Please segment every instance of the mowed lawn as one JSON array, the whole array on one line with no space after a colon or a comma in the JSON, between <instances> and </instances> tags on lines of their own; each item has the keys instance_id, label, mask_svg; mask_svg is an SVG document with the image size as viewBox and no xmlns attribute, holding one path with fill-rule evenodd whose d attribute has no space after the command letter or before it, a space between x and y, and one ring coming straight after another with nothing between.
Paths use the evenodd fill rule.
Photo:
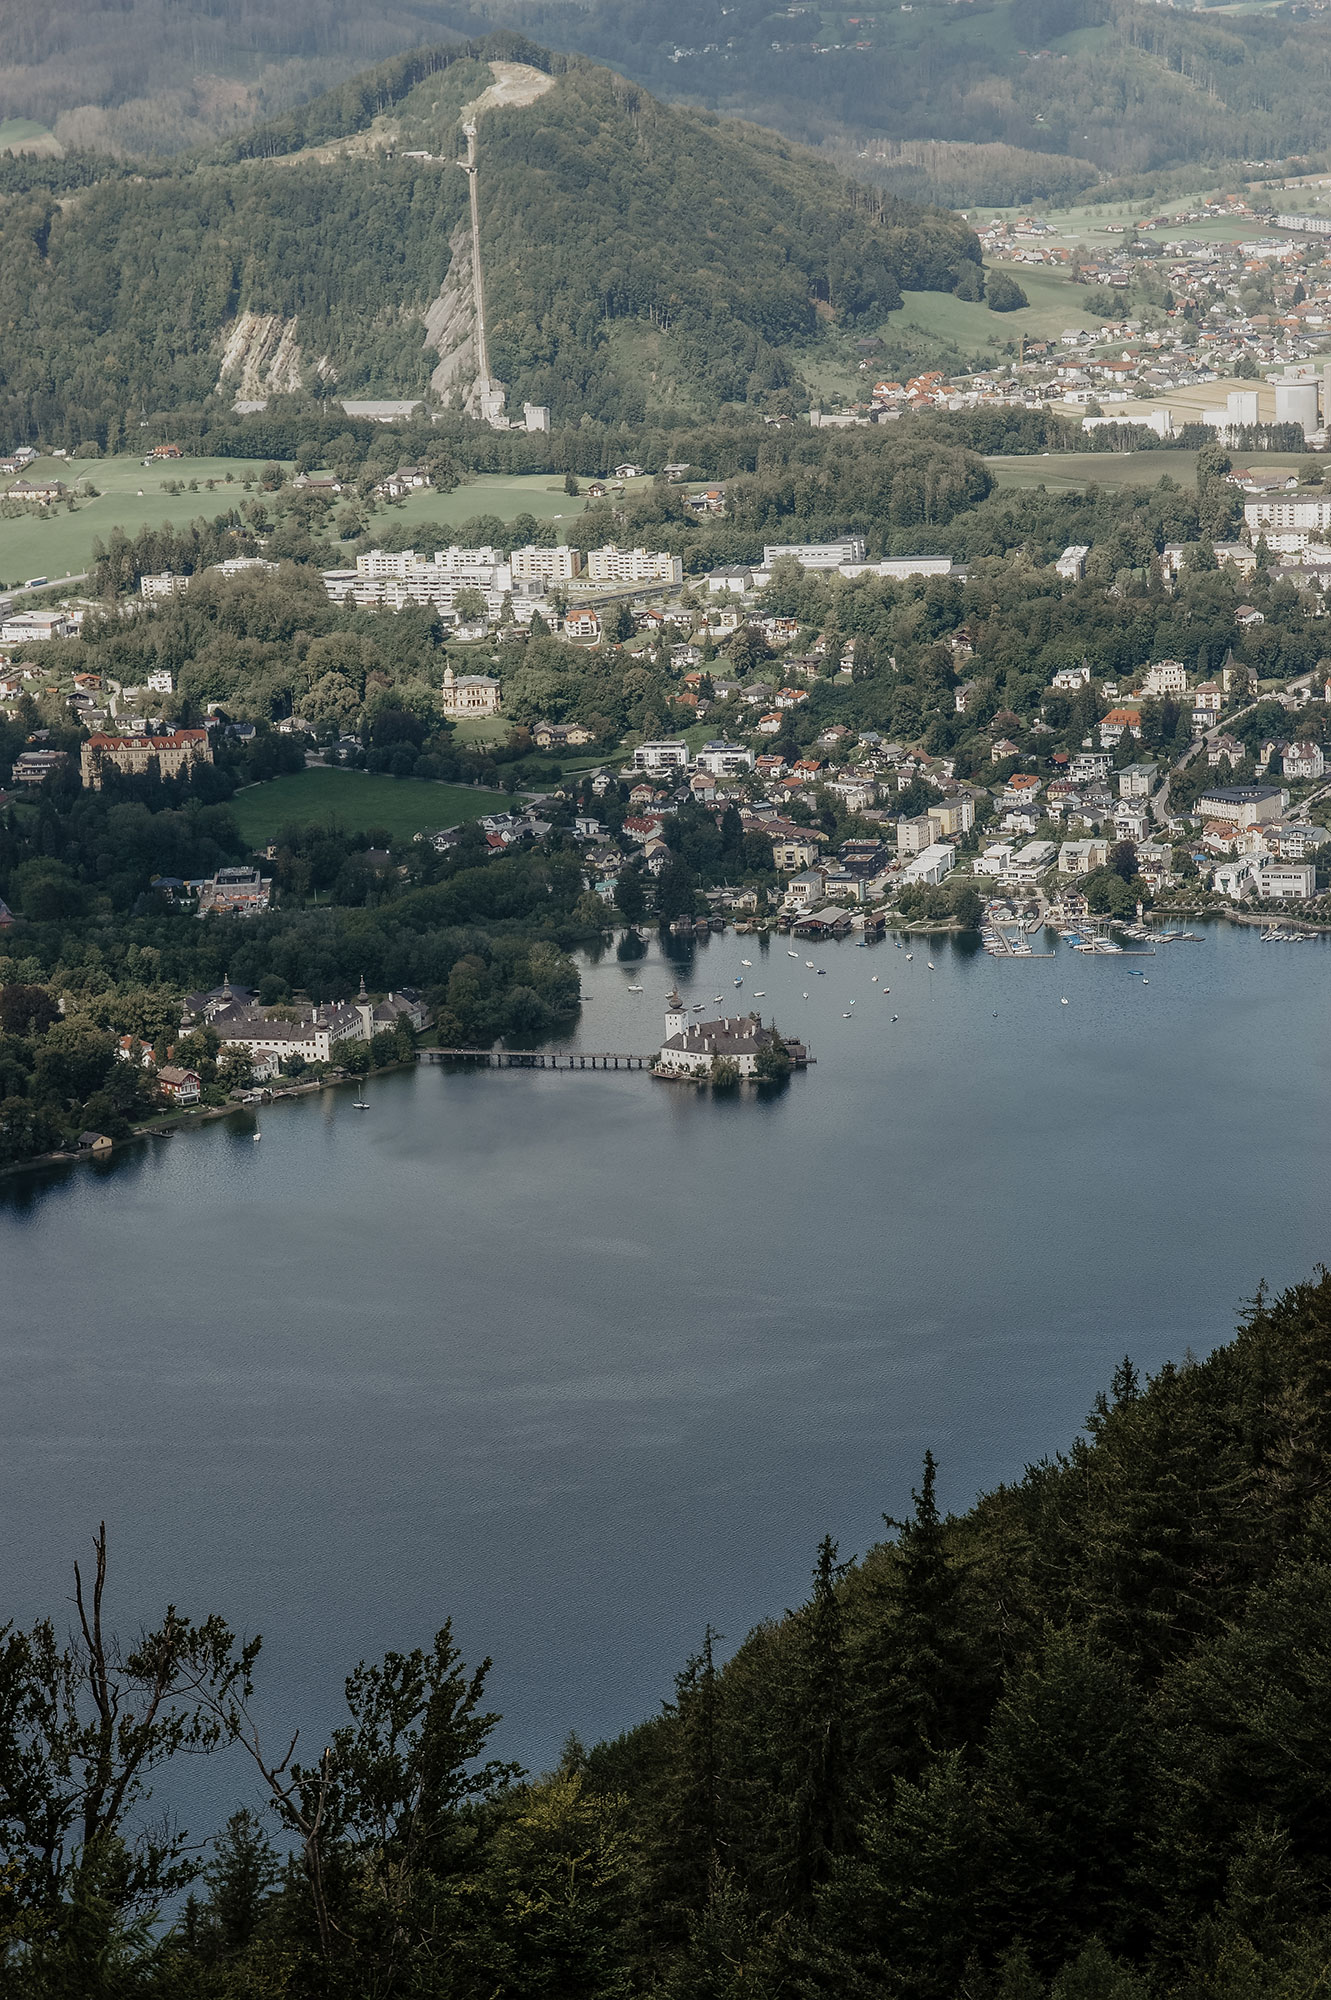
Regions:
<instances>
[{"instance_id":1,"label":"mowed lawn","mask_svg":"<svg viewBox=\"0 0 1331 2000\"><path fill-rule=\"evenodd\" d=\"M514 801L501 792L336 769L312 768L241 790L230 805L244 838L255 848L265 845L286 827L297 825L335 825L348 832L384 831L396 838L451 825L491 812L510 809Z\"/></svg>"},{"instance_id":2,"label":"mowed lawn","mask_svg":"<svg viewBox=\"0 0 1331 2000\"><path fill-rule=\"evenodd\" d=\"M132 539L142 526L181 525L200 517L210 520L241 500L245 477L257 478L267 460L184 459L148 469L139 457L120 456L95 461L40 459L21 476L32 482L55 478L74 488L84 478L98 489L96 497L77 497L74 513L58 505L46 520L35 513L0 521L0 585L11 586L39 574L54 579L87 571L96 537L106 541L117 526ZM164 491L165 485L179 481L187 488L177 495ZM0 480L0 499L13 481ZM209 478L216 482L211 493L205 486ZM198 491L188 491L190 481L197 481Z\"/></svg>"}]
</instances>

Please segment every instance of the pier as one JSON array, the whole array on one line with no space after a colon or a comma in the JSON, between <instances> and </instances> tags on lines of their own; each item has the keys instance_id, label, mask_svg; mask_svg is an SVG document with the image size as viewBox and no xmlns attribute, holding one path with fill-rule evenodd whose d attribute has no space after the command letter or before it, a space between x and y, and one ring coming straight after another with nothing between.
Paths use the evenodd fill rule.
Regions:
<instances>
[{"instance_id":1,"label":"pier","mask_svg":"<svg viewBox=\"0 0 1331 2000\"><path fill-rule=\"evenodd\" d=\"M612 1070L650 1070L656 1061L655 1055L617 1052L568 1052L467 1048L431 1048L418 1051L416 1061L429 1064L464 1062L495 1068L510 1068L573 1071Z\"/></svg>"}]
</instances>

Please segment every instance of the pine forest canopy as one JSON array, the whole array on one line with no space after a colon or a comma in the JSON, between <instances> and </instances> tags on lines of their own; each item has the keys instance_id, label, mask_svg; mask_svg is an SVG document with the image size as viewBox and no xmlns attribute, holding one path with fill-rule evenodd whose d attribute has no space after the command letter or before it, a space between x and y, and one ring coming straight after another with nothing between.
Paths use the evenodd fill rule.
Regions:
<instances>
[{"instance_id":1,"label":"pine forest canopy","mask_svg":"<svg viewBox=\"0 0 1331 2000\"><path fill-rule=\"evenodd\" d=\"M537 103L488 109L481 120L480 216L492 369L508 387L511 409L525 400L551 405L557 420L638 421L675 398L696 414L798 392L799 358L826 320L879 322L907 287L951 289L959 262L979 256L974 236L957 218L852 187L830 167L770 134L661 104L609 72L505 38L468 52L422 51L371 73L215 154L141 176L114 170L67 201L41 187L0 197L0 433L18 439L70 419L86 438L133 430L144 414L231 403L236 381L219 382L224 333L247 311L295 328L301 383L347 395L424 397L439 354L425 343L424 318L466 242L467 180L453 165L462 150L458 113L492 81L485 54L508 54L557 74ZM653 366L645 367L638 335L653 343Z\"/></svg>"}]
</instances>

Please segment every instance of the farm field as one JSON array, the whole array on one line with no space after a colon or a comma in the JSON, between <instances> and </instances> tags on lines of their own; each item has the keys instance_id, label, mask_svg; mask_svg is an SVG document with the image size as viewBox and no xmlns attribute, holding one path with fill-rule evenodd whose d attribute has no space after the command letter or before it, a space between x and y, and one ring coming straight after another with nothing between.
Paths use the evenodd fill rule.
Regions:
<instances>
[{"instance_id":1,"label":"farm field","mask_svg":"<svg viewBox=\"0 0 1331 2000\"><path fill-rule=\"evenodd\" d=\"M512 800L501 792L329 768L315 767L241 790L230 805L244 838L257 848L271 840L286 827L298 824L337 825L350 833L382 830L397 838L511 808Z\"/></svg>"},{"instance_id":2,"label":"farm field","mask_svg":"<svg viewBox=\"0 0 1331 2000\"><path fill-rule=\"evenodd\" d=\"M1153 486L1166 475L1185 485L1195 481L1196 451L1164 450L1135 452L1061 453L1032 456L989 456L985 460L1001 487L1031 489L1042 485L1050 492L1080 491L1091 484L1117 488L1133 485Z\"/></svg>"},{"instance_id":3,"label":"farm field","mask_svg":"<svg viewBox=\"0 0 1331 2000\"><path fill-rule=\"evenodd\" d=\"M0 586L12 586L35 574L54 578L83 572L90 562L93 542L98 537L105 541L116 526L132 538L142 526L181 525L199 517L212 518L240 498L245 477L256 478L267 461L213 458L181 460L162 467L145 468L140 457L122 455L93 461L40 458L22 476L33 481L55 478L72 487L85 478L98 489L96 497L78 498L73 514L60 505L47 519L35 514L0 521ZM188 489L178 494L164 492L164 485L180 481ZM217 483L210 493L205 484L210 478ZM190 481L197 481L198 491L188 491Z\"/></svg>"}]
</instances>

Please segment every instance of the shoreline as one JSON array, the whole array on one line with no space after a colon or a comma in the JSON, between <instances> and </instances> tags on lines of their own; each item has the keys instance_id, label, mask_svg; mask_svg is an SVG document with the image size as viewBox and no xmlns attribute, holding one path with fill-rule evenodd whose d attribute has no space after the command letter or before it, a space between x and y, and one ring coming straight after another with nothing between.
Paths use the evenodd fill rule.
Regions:
<instances>
[{"instance_id":1,"label":"shoreline","mask_svg":"<svg viewBox=\"0 0 1331 2000\"><path fill-rule=\"evenodd\" d=\"M193 1107L170 1114L150 1124L134 1126L125 1138L113 1141L107 1151L95 1152L89 1149L48 1153L0 1167L0 1179L47 1168L101 1163L133 1146L160 1135L234 1116L239 1112L257 1110L259 1106L233 1100L225 1105ZM293 1080L274 1090L266 1090L262 1102L271 1103L364 1082L364 1077L345 1074L335 1077L325 1077L303 1082ZM393 1071L414 1067L414 1063L393 1063L372 1074L384 1075Z\"/></svg>"}]
</instances>

